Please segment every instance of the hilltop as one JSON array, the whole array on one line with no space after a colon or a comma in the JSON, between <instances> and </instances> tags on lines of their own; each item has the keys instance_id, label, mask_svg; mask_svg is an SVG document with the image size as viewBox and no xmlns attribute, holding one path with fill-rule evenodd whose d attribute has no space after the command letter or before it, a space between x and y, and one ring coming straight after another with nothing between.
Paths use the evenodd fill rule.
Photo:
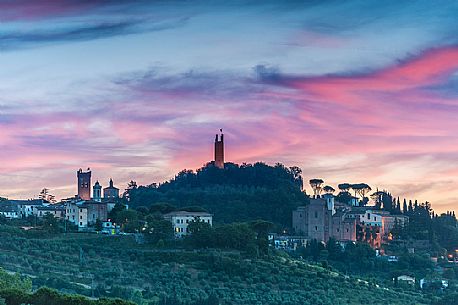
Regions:
<instances>
[{"instance_id":1,"label":"hilltop","mask_svg":"<svg viewBox=\"0 0 458 305\"><path fill-rule=\"evenodd\" d=\"M263 219L274 223L281 227L291 227L291 214L294 209L308 202L308 197L302 190L302 183L301 170L297 167L286 167L278 162L275 166L271 166L259 162L252 164L245 164L239 165L227 162L223 170L210 164L201 168L196 171L188 170L181 171L171 180L161 184L152 184L148 186L141 186L129 192L129 207L135 207L144 206L148 207L155 204L166 203L179 208L194 206L199 206L213 214L216 222L227 223Z\"/></svg>"}]
</instances>

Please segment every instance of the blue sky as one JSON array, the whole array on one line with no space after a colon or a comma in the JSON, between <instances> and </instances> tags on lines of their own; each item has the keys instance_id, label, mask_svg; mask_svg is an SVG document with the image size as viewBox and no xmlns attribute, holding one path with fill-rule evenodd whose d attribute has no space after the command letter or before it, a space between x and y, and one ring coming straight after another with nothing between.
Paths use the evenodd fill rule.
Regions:
<instances>
[{"instance_id":1,"label":"blue sky","mask_svg":"<svg viewBox=\"0 0 458 305\"><path fill-rule=\"evenodd\" d=\"M105 183L111 176L122 188L131 178L144 185L170 178L178 169L198 167L211 159L213 134L223 126L227 135L229 159L236 162L277 161L302 167L306 178L320 177L332 184L365 181L374 187L387 188L396 195L430 201L441 209L453 207L458 193L449 189L458 182L458 151L456 129L458 61L458 4L454 1L241 1L54 1L0 1L0 116L3 164L0 168L0 195L27 198L35 196L43 186L50 188L60 197L74 195L75 169L91 167L96 177Z\"/></svg>"}]
</instances>

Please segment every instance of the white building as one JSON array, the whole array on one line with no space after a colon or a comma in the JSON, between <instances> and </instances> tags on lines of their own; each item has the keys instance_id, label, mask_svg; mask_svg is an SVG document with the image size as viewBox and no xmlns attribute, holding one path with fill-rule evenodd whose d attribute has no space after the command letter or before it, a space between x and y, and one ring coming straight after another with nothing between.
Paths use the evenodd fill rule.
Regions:
<instances>
[{"instance_id":1,"label":"white building","mask_svg":"<svg viewBox=\"0 0 458 305\"><path fill-rule=\"evenodd\" d=\"M275 249L284 250L294 251L298 249L300 247L306 247L308 239L306 237L302 236L285 236L279 235L275 233L269 233L268 236L269 244L275 247Z\"/></svg>"},{"instance_id":2,"label":"white building","mask_svg":"<svg viewBox=\"0 0 458 305\"><path fill-rule=\"evenodd\" d=\"M78 226L78 230L84 230L89 226L95 224L97 220L103 221L107 221L107 207L106 203L101 202L80 200L76 200L65 203L66 218L68 221Z\"/></svg>"},{"instance_id":3,"label":"white building","mask_svg":"<svg viewBox=\"0 0 458 305\"><path fill-rule=\"evenodd\" d=\"M64 205L59 204L48 204L50 205L36 206L34 207L33 211L33 215L35 215L40 218L46 216L44 215L50 214L59 219L64 219L65 217L65 212L66 210Z\"/></svg>"},{"instance_id":4,"label":"white building","mask_svg":"<svg viewBox=\"0 0 458 305\"><path fill-rule=\"evenodd\" d=\"M381 214L377 211L369 210L368 210L364 212L366 213L360 215L359 217L359 221L363 224L375 227L383 227L383 218Z\"/></svg>"},{"instance_id":5,"label":"white building","mask_svg":"<svg viewBox=\"0 0 458 305\"><path fill-rule=\"evenodd\" d=\"M8 219L15 219L20 218L20 211L18 206L7 203L4 203L0 204L0 215L1 215Z\"/></svg>"},{"instance_id":6,"label":"white building","mask_svg":"<svg viewBox=\"0 0 458 305\"><path fill-rule=\"evenodd\" d=\"M212 215L208 213L204 212L194 212L180 211L176 211L164 215L164 219L168 220L172 223L176 238L177 237L181 237L189 233L188 226L191 221L195 220L199 220L209 224L212 227Z\"/></svg>"},{"instance_id":7,"label":"white building","mask_svg":"<svg viewBox=\"0 0 458 305\"><path fill-rule=\"evenodd\" d=\"M10 203L15 204L19 206L20 217L25 218L29 216L35 215L38 206L39 207L44 206L44 201L40 199L37 199L33 200L10 200Z\"/></svg>"}]
</instances>

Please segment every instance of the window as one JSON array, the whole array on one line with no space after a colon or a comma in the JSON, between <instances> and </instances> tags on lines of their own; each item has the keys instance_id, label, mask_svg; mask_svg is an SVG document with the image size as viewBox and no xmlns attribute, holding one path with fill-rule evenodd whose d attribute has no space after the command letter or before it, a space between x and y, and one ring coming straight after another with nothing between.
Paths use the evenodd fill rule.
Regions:
<instances>
[{"instance_id":1,"label":"window","mask_svg":"<svg viewBox=\"0 0 458 305\"><path fill-rule=\"evenodd\" d=\"M341 230L338 228L337 227L336 232L339 232Z\"/></svg>"},{"instance_id":2,"label":"window","mask_svg":"<svg viewBox=\"0 0 458 305\"><path fill-rule=\"evenodd\" d=\"M346 230L347 234L349 231L348 227Z\"/></svg>"},{"instance_id":3,"label":"window","mask_svg":"<svg viewBox=\"0 0 458 305\"><path fill-rule=\"evenodd\" d=\"M370 219L370 213L366 214L369 215L367 217L369 221Z\"/></svg>"},{"instance_id":4,"label":"window","mask_svg":"<svg viewBox=\"0 0 458 305\"><path fill-rule=\"evenodd\" d=\"M80 216L81 221L82 220L82 216Z\"/></svg>"},{"instance_id":5,"label":"window","mask_svg":"<svg viewBox=\"0 0 458 305\"><path fill-rule=\"evenodd\" d=\"M374 221L377 221L377 219L374 215Z\"/></svg>"},{"instance_id":6,"label":"window","mask_svg":"<svg viewBox=\"0 0 458 305\"><path fill-rule=\"evenodd\" d=\"M82 224L84 223L80 222L80 226L84 225Z\"/></svg>"},{"instance_id":7,"label":"window","mask_svg":"<svg viewBox=\"0 0 458 305\"><path fill-rule=\"evenodd\" d=\"M178 220L177 218L176 223L179 224L180 222L179 218Z\"/></svg>"},{"instance_id":8,"label":"window","mask_svg":"<svg viewBox=\"0 0 458 305\"><path fill-rule=\"evenodd\" d=\"M187 225L189 222L189 220L187 218L186 221Z\"/></svg>"},{"instance_id":9,"label":"window","mask_svg":"<svg viewBox=\"0 0 458 305\"><path fill-rule=\"evenodd\" d=\"M314 212L315 218L318 218L318 212L316 211Z\"/></svg>"},{"instance_id":10,"label":"window","mask_svg":"<svg viewBox=\"0 0 458 305\"><path fill-rule=\"evenodd\" d=\"M315 227L315 231L318 231L318 227L316 225Z\"/></svg>"},{"instance_id":11,"label":"window","mask_svg":"<svg viewBox=\"0 0 458 305\"><path fill-rule=\"evenodd\" d=\"M302 218L302 213L301 214L300 212L299 217Z\"/></svg>"}]
</instances>

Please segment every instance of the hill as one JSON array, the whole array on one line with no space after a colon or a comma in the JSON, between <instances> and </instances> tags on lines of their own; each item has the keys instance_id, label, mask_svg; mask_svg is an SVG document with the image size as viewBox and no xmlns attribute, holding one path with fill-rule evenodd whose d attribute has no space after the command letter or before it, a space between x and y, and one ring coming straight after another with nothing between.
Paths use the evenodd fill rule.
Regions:
<instances>
[{"instance_id":1,"label":"hill","mask_svg":"<svg viewBox=\"0 0 458 305\"><path fill-rule=\"evenodd\" d=\"M308 198L302 190L302 183L301 170L296 167L287 168L281 164L270 166L259 162L254 164L237 165L232 163L227 163L225 169L220 169L210 165L201 168L196 171L184 170L177 174L175 178L162 184L153 184L130 190L129 195L130 201L128 206L135 207L144 206L148 207L155 204L167 203L179 208L190 206L199 206L214 214L214 220L218 222L227 223L262 219L273 222L281 227L291 227L291 213L295 208L308 202Z\"/></svg>"},{"instance_id":2,"label":"hill","mask_svg":"<svg viewBox=\"0 0 458 305\"><path fill-rule=\"evenodd\" d=\"M150 246L136 244L131 236L122 236L114 237L91 234L70 234L36 238L27 232L22 232L5 227L0 227L0 251L1 265L8 270L30 275L35 289L44 285L69 293L77 293L99 297L119 297L133 301L137 304L177 305L200 304L214 305L219 304L282 304L291 305L302 304L429 304L429 300L418 293L379 287L372 281L347 276L320 265L312 264L281 254L277 254L262 258L250 258L238 251L220 251L207 249L187 251L179 248L154 248Z\"/></svg>"}]
</instances>

